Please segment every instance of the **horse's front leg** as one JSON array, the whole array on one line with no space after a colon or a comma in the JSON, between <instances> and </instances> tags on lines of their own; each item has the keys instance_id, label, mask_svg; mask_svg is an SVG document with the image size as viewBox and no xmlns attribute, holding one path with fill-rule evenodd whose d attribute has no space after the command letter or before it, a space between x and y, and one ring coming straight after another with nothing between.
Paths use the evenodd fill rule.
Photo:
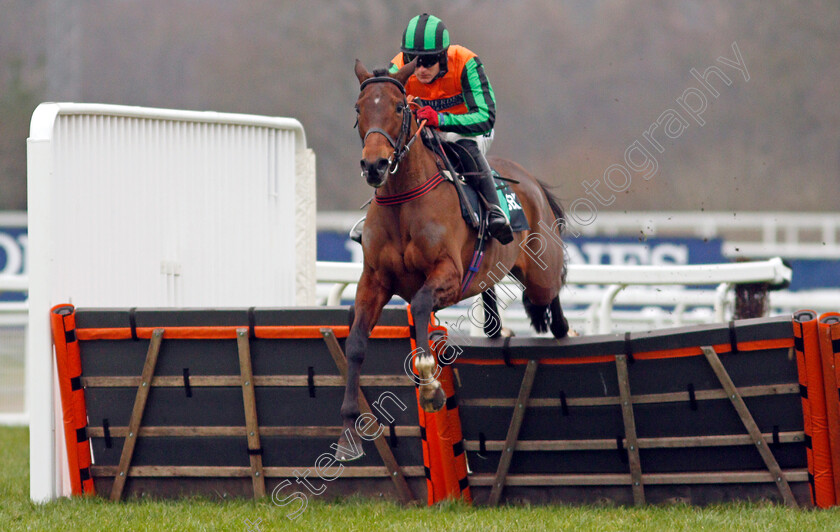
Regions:
<instances>
[{"instance_id":1,"label":"horse's front leg","mask_svg":"<svg viewBox=\"0 0 840 532\"><path fill-rule=\"evenodd\" d=\"M355 428L356 422L360 414L359 403L359 384L361 367L364 360L370 333L380 316L382 309L392 295L387 289L373 279L372 275L364 272L358 284L355 306L355 316L345 346L348 369L344 398L340 411L343 421L343 430L337 444L333 445L336 459L340 461L348 461L358 459L364 455L360 438Z\"/></svg>"},{"instance_id":2,"label":"horse's front leg","mask_svg":"<svg viewBox=\"0 0 840 532\"><path fill-rule=\"evenodd\" d=\"M439 373L435 357L430 345L428 328L432 311L445 307L457 302L459 293L460 281L459 277L453 268L439 268L436 275L430 276L421 288L411 300L411 312L415 326L417 346L415 354L415 366L419 375L419 402L425 412L437 412L445 405L446 397L437 378Z\"/></svg>"}]
</instances>

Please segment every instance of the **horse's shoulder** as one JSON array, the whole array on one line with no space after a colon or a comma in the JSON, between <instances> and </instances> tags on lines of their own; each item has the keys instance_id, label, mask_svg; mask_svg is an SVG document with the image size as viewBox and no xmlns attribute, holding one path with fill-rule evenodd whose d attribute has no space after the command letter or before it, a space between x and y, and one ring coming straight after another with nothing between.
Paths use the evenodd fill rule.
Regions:
<instances>
[{"instance_id":1,"label":"horse's shoulder","mask_svg":"<svg viewBox=\"0 0 840 532\"><path fill-rule=\"evenodd\" d=\"M402 262L402 255L392 244L387 244L379 247L374 253L368 253L367 249L365 250L363 275L366 274L376 283L381 285L390 287L394 285L404 269Z\"/></svg>"}]
</instances>

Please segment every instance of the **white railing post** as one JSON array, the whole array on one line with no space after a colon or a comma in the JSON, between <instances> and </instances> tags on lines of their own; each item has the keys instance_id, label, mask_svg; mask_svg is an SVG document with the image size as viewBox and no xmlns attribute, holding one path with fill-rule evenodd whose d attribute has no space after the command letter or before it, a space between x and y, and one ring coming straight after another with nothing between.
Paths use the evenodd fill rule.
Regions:
<instances>
[{"instance_id":1,"label":"white railing post","mask_svg":"<svg viewBox=\"0 0 840 532\"><path fill-rule=\"evenodd\" d=\"M615 284L609 286L603 295L598 312L599 328L599 332L602 334L606 334L612 332L612 318L613 302L620 291L624 289L627 285L623 284Z\"/></svg>"},{"instance_id":2,"label":"white railing post","mask_svg":"<svg viewBox=\"0 0 840 532\"><path fill-rule=\"evenodd\" d=\"M349 284L350 283L335 283L331 289L326 304L329 306L335 306L340 305L341 299L342 294Z\"/></svg>"},{"instance_id":3,"label":"white railing post","mask_svg":"<svg viewBox=\"0 0 840 532\"><path fill-rule=\"evenodd\" d=\"M685 312L686 306L685 302L679 302L675 307L673 313L673 322L675 326L681 326L683 323L683 316Z\"/></svg>"},{"instance_id":4,"label":"white railing post","mask_svg":"<svg viewBox=\"0 0 840 532\"><path fill-rule=\"evenodd\" d=\"M715 291L716 295L714 306L714 310L715 320L719 322L725 321L726 300L727 294L733 284L724 282L719 285L718 286Z\"/></svg>"},{"instance_id":5,"label":"white railing post","mask_svg":"<svg viewBox=\"0 0 840 532\"><path fill-rule=\"evenodd\" d=\"M585 330L587 335L597 334L598 328L598 313L599 303L593 303L587 307L585 314L585 323L586 325Z\"/></svg>"}]
</instances>

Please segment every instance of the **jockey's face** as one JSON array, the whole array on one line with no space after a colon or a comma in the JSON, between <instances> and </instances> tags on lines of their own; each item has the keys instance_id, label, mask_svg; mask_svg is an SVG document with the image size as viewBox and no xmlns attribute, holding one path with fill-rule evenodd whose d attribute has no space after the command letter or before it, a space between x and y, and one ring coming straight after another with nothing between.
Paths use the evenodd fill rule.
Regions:
<instances>
[{"instance_id":1,"label":"jockey's face","mask_svg":"<svg viewBox=\"0 0 840 532\"><path fill-rule=\"evenodd\" d=\"M438 62L428 67L417 64L414 74L418 80L422 83L427 84L433 81L440 71L440 63Z\"/></svg>"}]
</instances>

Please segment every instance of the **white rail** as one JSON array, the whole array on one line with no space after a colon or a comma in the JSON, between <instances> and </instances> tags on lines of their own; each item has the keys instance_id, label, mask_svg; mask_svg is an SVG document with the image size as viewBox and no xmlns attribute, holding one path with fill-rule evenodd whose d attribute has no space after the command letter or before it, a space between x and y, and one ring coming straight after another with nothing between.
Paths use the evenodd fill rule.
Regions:
<instances>
[{"instance_id":1,"label":"white rail","mask_svg":"<svg viewBox=\"0 0 840 532\"><path fill-rule=\"evenodd\" d=\"M27 325L28 321L28 302L0 302L0 327L23 327Z\"/></svg>"},{"instance_id":2,"label":"white rail","mask_svg":"<svg viewBox=\"0 0 840 532\"><path fill-rule=\"evenodd\" d=\"M641 230L646 236L673 235L693 235L704 238L721 237L726 239L722 249L723 254L728 257L768 258L778 256L790 259L840 259L840 214L831 213L755 212L724 213L658 212L600 213L591 225L572 228L585 236L602 235L638 235Z\"/></svg>"},{"instance_id":3,"label":"white rail","mask_svg":"<svg viewBox=\"0 0 840 532\"><path fill-rule=\"evenodd\" d=\"M648 330L658 328L715 322L715 304L722 298L716 287L711 289L688 289L676 286L666 287L629 286L617 294L610 318L614 328L622 330ZM566 285L560 296L569 323L578 331L587 334L596 334L599 330L599 307L606 291L603 286L585 285ZM785 290L771 291L769 295L769 315L790 314L797 310L808 308L820 313L840 309L840 290L836 288L793 292ZM507 308L500 312L505 326L518 334L533 335L528 318L519 302L519 294L511 283L506 285L517 297L505 297ZM474 302L469 301L436 313L439 317L453 324ZM320 283L317 290L320 304L327 304L330 294L336 287L336 283ZM732 290L726 290L722 304L726 317L734 306L734 294ZM349 284L343 291L341 299L352 301L355 297L355 284ZM498 296L500 300L505 296L500 289ZM475 327L476 334L481 335L480 327Z\"/></svg>"},{"instance_id":4,"label":"white rail","mask_svg":"<svg viewBox=\"0 0 840 532\"><path fill-rule=\"evenodd\" d=\"M716 286L713 302L715 321L724 321L728 293L735 284L765 282L776 285L791 281L792 273L790 268L784 265L780 257L764 261L710 265L666 266L615 266L569 265L567 276L567 285L604 285L605 289L600 291L597 307L591 307L590 311L597 311L598 333L612 332L612 312L617 297L627 286L661 286L668 285L691 286ZM326 304L337 305L348 286L356 283L361 275L361 263L320 262L316 263L316 276L320 283L332 283ZM660 296L648 294L647 299L637 297L636 304L654 304ZM686 290L683 295L691 299L693 290ZM515 286L513 282L507 281L506 285ZM708 295L703 293L703 298L708 299ZM668 296L676 297L672 291Z\"/></svg>"},{"instance_id":5,"label":"white rail","mask_svg":"<svg viewBox=\"0 0 840 532\"><path fill-rule=\"evenodd\" d=\"M838 243L837 235L840 230L840 214L832 213L768 212L726 212L648 211L626 212L600 212L592 224L574 228L585 235L603 235L636 234L642 228L646 235L669 234L677 234L683 236L691 234L702 237L720 236L732 231L749 231L760 234L761 241L767 244L779 242L796 243L806 236L802 233L819 232L819 237L828 244ZM779 238L779 231L784 232L784 238Z\"/></svg>"},{"instance_id":6,"label":"white rail","mask_svg":"<svg viewBox=\"0 0 840 532\"><path fill-rule=\"evenodd\" d=\"M0 416L0 426L29 426L29 417L28 413L2 413Z\"/></svg>"},{"instance_id":7,"label":"white rail","mask_svg":"<svg viewBox=\"0 0 840 532\"><path fill-rule=\"evenodd\" d=\"M25 275L13 275L5 274L0 276L0 292L4 292L8 291L19 292L27 291L29 287L29 278Z\"/></svg>"},{"instance_id":8,"label":"white rail","mask_svg":"<svg viewBox=\"0 0 840 532\"><path fill-rule=\"evenodd\" d=\"M840 214L832 213L757 212L750 213L714 212L640 212L627 213L615 212L600 212L591 224L584 226L571 225L568 232L585 236L639 236L640 232L648 237L667 236L710 238L720 237L725 239L722 250L723 254L728 257L769 258L779 256L789 259L840 259ZM345 232L363 215L357 212L322 212L318 214L318 229Z\"/></svg>"},{"instance_id":9,"label":"white rail","mask_svg":"<svg viewBox=\"0 0 840 532\"><path fill-rule=\"evenodd\" d=\"M648 236L671 235L693 235L704 238L723 237L727 240L722 247L723 255L729 257L767 258L781 256L790 259L840 259L840 215L823 213L737 213L637 212L633 213L601 213L592 225L576 228L582 235L636 235L641 231Z\"/></svg>"},{"instance_id":10,"label":"white rail","mask_svg":"<svg viewBox=\"0 0 840 532\"><path fill-rule=\"evenodd\" d=\"M4 411L0 413L0 426L26 426L29 422L23 379L23 374L25 355L25 343L26 327L28 323L28 302L0 302L0 356L3 360L0 364L0 391L7 397L11 396L11 403L4 399L0 406ZM24 275L6 275L0 275L0 292L27 292L30 280ZM10 412L5 410L18 410ZM22 371L19 375L15 372Z\"/></svg>"}]
</instances>

